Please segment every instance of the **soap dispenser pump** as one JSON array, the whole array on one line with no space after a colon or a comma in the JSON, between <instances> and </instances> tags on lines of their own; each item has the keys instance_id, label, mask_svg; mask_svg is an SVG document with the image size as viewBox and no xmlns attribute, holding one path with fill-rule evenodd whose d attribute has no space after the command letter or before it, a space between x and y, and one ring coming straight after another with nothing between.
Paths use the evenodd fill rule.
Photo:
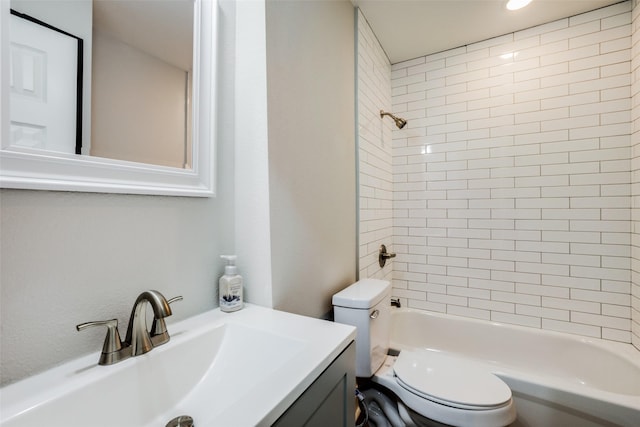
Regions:
<instances>
[{"instance_id":1,"label":"soap dispenser pump","mask_svg":"<svg viewBox=\"0 0 640 427\"><path fill-rule=\"evenodd\" d=\"M231 312L239 310L243 308L243 278L238 274L238 270L235 264L237 256L233 255L221 255L221 258L226 262L224 274L219 280L219 306L222 312Z\"/></svg>"}]
</instances>

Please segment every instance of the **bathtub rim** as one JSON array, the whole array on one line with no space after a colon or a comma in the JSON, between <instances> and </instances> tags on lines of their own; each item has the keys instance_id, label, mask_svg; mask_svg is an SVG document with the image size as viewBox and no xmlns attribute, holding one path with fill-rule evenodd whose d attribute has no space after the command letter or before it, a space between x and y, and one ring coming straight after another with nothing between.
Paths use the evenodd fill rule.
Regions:
<instances>
[{"instance_id":1,"label":"bathtub rim","mask_svg":"<svg viewBox=\"0 0 640 427\"><path fill-rule=\"evenodd\" d=\"M489 325L505 329L545 336L553 336L587 344L594 345L608 352L613 352L616 356L620 356L640 369L640 350L636 349L632 344L598 338L539 328L511 324L450 314L405 307L391 307L392 316L398 313L413 313L419 315L476 324L485 326Z\"/></svg>"}]
</instances>

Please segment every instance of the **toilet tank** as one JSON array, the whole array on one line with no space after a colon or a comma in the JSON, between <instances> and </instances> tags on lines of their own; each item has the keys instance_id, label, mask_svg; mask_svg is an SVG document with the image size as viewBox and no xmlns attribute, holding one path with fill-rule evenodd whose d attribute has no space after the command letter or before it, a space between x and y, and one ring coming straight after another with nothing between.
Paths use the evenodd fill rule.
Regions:
<instances>
[{"instance_id":1,"label":"toilet tank","mask_svg":"<svg viewBox=\"0 0 640 427\"><path fill-rule=\"evenodd\" d=\"M356 377L371 377L382 364L389 349L391 284L387 281L375 279L364 279L355 283L333 296L332 302L334 307L334 321L340 323L356 326Z\"/></svg>"}]
</instances>

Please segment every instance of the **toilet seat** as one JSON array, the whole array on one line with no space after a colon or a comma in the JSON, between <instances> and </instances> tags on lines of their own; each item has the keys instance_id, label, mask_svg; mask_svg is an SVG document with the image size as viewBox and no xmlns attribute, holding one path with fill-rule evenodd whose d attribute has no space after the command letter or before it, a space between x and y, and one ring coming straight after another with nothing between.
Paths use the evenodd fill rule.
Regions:
<instances>
[{"instance_id":1,"label":"toilet seat","mask_svg":"<svg viewBox=\"0 0 640 427\"><path fill-rule=\"evenodd\" d=\"M467 359L463 359L454 355L432 351L404 350L400 354L394 364L393 369L396 379L401 386L409 391L422 397L441 404L456 408L470 410L484 410L503 406L511 401L511 390L504 382L484 368Z\"/></svg>"},{"instance_id":2,"label":"toilet seat","mask_svg":"<svg viewBox=\"0 0 640 427\"><path fill-rule=\"evenodd\" d=\"M516 410L509 387L497 377L490 373L487 367L464 357L425 350L402 350L399 356L388 356L382 365L370 379L392 392L410 409L421 416L450 426L467 427L488 427L507 426L516 420ZM475 384L469 387L474 392L466 392L467 379L473 378L468 384ZM440 381L427 382L424 378L435 378L439 376ZM430 376L434 371L436 376Z\"/></svg>"}]
</instances>

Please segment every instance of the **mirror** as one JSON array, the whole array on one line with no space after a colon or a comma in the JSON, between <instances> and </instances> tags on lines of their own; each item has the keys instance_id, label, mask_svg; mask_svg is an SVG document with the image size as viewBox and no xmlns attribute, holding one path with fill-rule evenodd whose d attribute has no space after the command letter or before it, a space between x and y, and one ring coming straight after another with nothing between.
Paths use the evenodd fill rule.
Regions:
<instances>
[{"instance_id":1,"label":"mirror","mask_svg":"<svg viewBox=\"0 0 640 427\"><path fill-rule=\"evenodd\" d=\"M215 190L214 173L215 61L215 38L216 8L211 0L155 0L151 1L115 0L11 0L12 9L41 21L46 17L51 22L33 23L9 11L8 2L1 2L2 31L0 37L2 48L2 66L0 76L2 148L0 152L0 186L14 188L198 196L212 196ZM26 33L43 32L47 43L59 37L60 42L52 47L19 50L24 31L11 20L26 21ZM46 109L38 114L50 120L46 126L24 114L36 111L35 106ZM36 97L43 92L51 104L57 91L67 96L51 107ZM64 58L61 71L55 72L55 58ZM32 52L45 51L44 61ZM80 48L77 39L91 41ZM66 76L66 85L57 80L59 75ZM74 49L84 54L72 55ZM43 12L37 7L50 7ZM45 78L38 77L45 70Z\"/></svg>"},{"instance_id":2,"label":"mirror","mask_svg":"<svg viewBox=\"0 0 640 427\"><path fill-rule=\"evenodd\" d=\"M190 169L191 78L193 63L193 0L131 1L93 0L92 62L91 81L91 133L89 154L95 156Z\"/></svg>"}]
</instances>

